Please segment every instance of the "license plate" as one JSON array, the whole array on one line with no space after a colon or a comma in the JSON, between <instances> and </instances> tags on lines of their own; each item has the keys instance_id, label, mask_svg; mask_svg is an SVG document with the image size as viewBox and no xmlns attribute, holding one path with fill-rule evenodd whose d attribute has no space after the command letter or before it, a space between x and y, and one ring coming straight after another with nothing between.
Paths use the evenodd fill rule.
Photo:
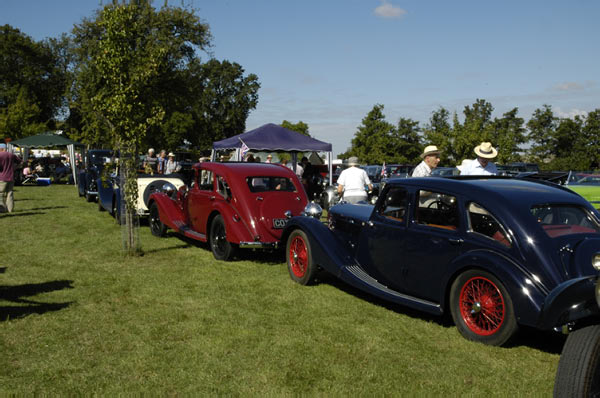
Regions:
<instances>
[{"instance_id":1,"label":"license plate","mask_svg":"<svg viewBox=\"0 0 600 398\"><path fill-rule=\"evenodd\" d=\"M277 229L281 229L285 227L288 221L288 219L286 218L276 218L274 219L273 220L273 228Z\"/></svg>"}]
</instances>

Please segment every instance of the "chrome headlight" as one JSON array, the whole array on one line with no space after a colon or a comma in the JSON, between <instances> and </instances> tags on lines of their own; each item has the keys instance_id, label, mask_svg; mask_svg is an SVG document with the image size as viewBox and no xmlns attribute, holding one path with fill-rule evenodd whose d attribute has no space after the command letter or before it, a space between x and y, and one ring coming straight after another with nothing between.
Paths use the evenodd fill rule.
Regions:
<instances>
[{"instance_id":1,"label":"chrome headlight","mask_svg":"<svg viewBox=\"0 0 600 398\"><path fill-rule=\"evenodd\" d=\"M166 183L162 186L161 191L170 197L173 197L173 195L176 190L176 189L174 185L170 183Z\"/></svg>"},{"instance_id":2,"label":"chrome headlight","mask_svg":"<svg viewBox=\"0 0 600 398\"><path fill-rule=\"evenodd\" d=\"M595 270L600 271L600 253L596 253L592 259L592 266L593 266Z\"/></svg>"},{"instance_id":3,"label":"chrome headlight","mask_svg":"<svg viewBox=\"0 0 600 398\"><path fill-rule=\"evenodd\" d=\"M319 219L321 219L320 218L322 214L322 207L317 204L313 202L309 202L306 206L302 214L302 215L307 216L313 217Z\"/></svg>"}]
</instances>

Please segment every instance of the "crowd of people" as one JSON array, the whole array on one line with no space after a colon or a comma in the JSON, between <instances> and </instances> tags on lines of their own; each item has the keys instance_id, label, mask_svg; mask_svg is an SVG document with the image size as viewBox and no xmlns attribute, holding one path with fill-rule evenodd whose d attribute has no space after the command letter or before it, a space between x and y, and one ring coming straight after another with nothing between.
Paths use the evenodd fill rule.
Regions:
<instances>
[{"instance_id":1,"label":"crowd of people","mask_svg":"<svg viewBox=\"0 0 600 398\"><path fill-rule=\"evenodd\" d=\"M372 184L366 172L358 167L359 163L357 157L350 157L347 163L348 167L341 173L338 179L338 193L342 199L350 203L355 203L366 200L368 194L366 188L372 191ZM461 162L461 165L457 166L461 175L495 175L498 173L496 165L491 160L497 157L498 152L490 142L483 142L474 148L476 159L466 159ZM432 175L433 170L437 167L440 162L441 152L435 145L427 145L421 155L422 160L412 171L411 177L427 177Z\"/></svg>"},{"instance_id":2,"label":"crowd of people","mask_svg":"<svg viewBox=\"0 0 600 398\"><path fill-rule=\"evenodd\" d=\"M171 174L179 172L181 169L181 164L177 161L174 153L169 151L168 156L166 150L161 150L158 156L156 156L154 148L150 148L143 163L143 167L146 173L151 174Z\"/></svg>"}]
</instances>

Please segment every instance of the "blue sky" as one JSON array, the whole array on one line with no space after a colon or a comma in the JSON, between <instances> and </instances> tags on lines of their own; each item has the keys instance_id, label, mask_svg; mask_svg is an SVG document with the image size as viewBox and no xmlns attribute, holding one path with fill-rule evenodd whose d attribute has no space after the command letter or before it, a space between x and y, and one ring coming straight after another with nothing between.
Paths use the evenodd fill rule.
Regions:
<instances>
[{"instance_id":1,"label":"blue sky","mask_svg":"<svg viewBox=\"0 0 600 398\"><path fill-rule=\"evenodd\" d=\"M192 6L211 29L214 44L209 57L240 63L246 72L258 75L261 85L258 108L251 113L247 123L247 130L269 123L280 123L284 120L308 123L311 136L332 143L335 153L345 152L362 120L375 104L383 104L387 120L395 125L401 116L418 121L424 126L433 112L441 106L462 116L463 107L473 104L478 98L491 102L496 118L514 107L519 107L519 116L528 120L534 110L548 103L560 117L568 117L600 108L600 1L592 0L557 1L553 0L503 1L361 0L183 0L184 6ZM58 36L111 0L0 0L0 24L10 24L37 40ZM170 5L181 6L182 0L169 0ZM160 7L165 0L156 0L154 5Z\"/></svg>"}]
</instances>

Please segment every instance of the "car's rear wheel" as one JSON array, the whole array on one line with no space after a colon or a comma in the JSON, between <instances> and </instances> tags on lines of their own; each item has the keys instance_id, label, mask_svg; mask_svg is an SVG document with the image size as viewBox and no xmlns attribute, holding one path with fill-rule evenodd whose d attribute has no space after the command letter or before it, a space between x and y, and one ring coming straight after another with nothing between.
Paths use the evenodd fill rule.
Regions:
<instances>
[{"instance_id":1,"label":"car's rear wheel","mask_svg":"<svg viewBox=\"0 0 600 398\"><path fill-rule=\"evenodd\" d=\"M221 215L217 215L212 221L210 231L210 236L209 243L214 257L218 260L226 261L233 257L235 251L234 247L227 239L225 224Z\"/></svg>"},{"instance_id":2,"label":"car's rear wheel","mask_svg":"<svg viewBox=\"0 0 600 398\"><path fill-rule=\"evenodd\" d=\"M159 237L163 237L166 233L167 227L160 219L159 209L157 203L153 202L150 207L149 221L149 225L151 230L151 233L155 236Z\"/></svg>"},{"instance_id":3,"label":"car's rear wheel","mask_svg":"<svg viewBox=\"0 0 600 398\"><path fill-rule=\"evenodd\" d=\"M506 289L494 275L481 270L469 270L459 276L452 285L450 293L450 307L453 319L459 332L467 339L490 345L499 346L505 344L516 334L518 327L511 299Z\"/></svg>"},{"instance_id":4,"label":"car's rear wheel","mask_svg":"<svg viewBox=\"0 0 600 398\"><path fill-rule=\"evenodd\" d=\"M600 396L600 325L593 325L575 331L570 333L564 346L561 354L555 380L554 391L554 397L572 396L575 397L591 397Z\"/></svg>"},{"instance_id":5,"label":"car's rear wheel","mask_svg":"<svg viewBox=\"0 0 600 398\"><path fill-rule=\"evenodd\" d=\"M286 245L287 264L289 273L292 280L303 285L307 285L313 282L317 269L312 259L312 252L308 238L304 231L297 229L292 232L288 238Z\"/></svg>"}]
</instances>

